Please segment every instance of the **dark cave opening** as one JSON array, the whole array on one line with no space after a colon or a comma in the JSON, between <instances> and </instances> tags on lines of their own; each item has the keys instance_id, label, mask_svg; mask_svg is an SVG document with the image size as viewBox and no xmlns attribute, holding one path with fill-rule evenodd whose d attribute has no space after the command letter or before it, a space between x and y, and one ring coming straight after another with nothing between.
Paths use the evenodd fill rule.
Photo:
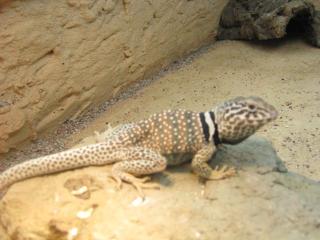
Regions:
<instances>
[{"instance_id":1,"label":"dark cave opening","mask_svg":"<svg viewBox=\"0 0 320 240\"><path fill-rule=\"evenodd\" d=\"M309 11L308 10L304 10L295 15L289 22L286 27L286 37L293 38L300 38L307 39L311 31L311 27L312 17Z\"/></svg>"}]
</instances>

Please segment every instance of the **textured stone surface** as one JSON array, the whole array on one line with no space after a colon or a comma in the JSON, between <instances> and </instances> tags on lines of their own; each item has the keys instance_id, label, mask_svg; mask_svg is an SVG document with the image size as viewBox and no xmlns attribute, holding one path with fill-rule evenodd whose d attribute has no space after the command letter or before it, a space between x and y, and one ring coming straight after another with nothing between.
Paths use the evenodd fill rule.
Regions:
<instances>
[{"instance_id":1,"label":"textured stone surface","mask_svg":"<svg viewBox=\"0 0 320 240\"><path fill-rule=\"evenodd\" d=\"M287 172L281 161L277 156L271 144L262 138L253 137L236 146L231 146L218 153L211 163L214 165L221 161L237 167L239 176L220 181L211 181L204 185L190 172L189 165L176 167L153 177L153 181L158 182L163 186L160 190L146 190L147 197L145 201L140 200L131 186L125 185L121 191L115 190L115 183L107 178L110 167L92 167L29 180L13 185L0 204L0 236L2 240L13 239L75 239L79 240L128 239L226 239L320 239L320 184L297 174ZM88 142L97 140L95 136Z\"/></svg>"},{"instance_id":2,"label":"textured stone surface","mask_svg":"<svg viewBox=\"0 0 320 240\"><path fill-rule=\"evenodd\" d=\"M320 47L320 26L319 13L315 10L319 3L315 5L311 1L301 0L278 0L274 1L264 0L256 0L252 1L242 0L231 0L224 9L221 18L218 36L219 39L250 39L266 40L270 39L281 38L285 36L289 30L297 32L300 34L305 34L309 41L316 46Z\"/></svg>"},{"instance_id":3,"label":"textured stone surface","mask_svg":"<svg viewBox=\"0 0 320 240\"><path fill-rule=\"evenodd\" d=\"M312 44L318 47L320 47L320 11L315 11L313 20L311 24L312 24L312 34L310 39Z\"/></svg>"},{"instance_id":4,"label":"textured stone surface","mask_svg":"<svg viewBox=\"0 0 320 240\"><path fill-rule=\"evenodd\" d=\"M114 96L130 83L146 77L193 50L214 40L221 12L227 0L182 1L178 0L141 1L117 0L60 0L54 1L34 0L32 1L0 1L0 103L0 152L4 152L27 138L35 138L39 132L52 127L68 118L73 118L84 112L89 106L99 103Z\"/></svg>"}]
</instances>

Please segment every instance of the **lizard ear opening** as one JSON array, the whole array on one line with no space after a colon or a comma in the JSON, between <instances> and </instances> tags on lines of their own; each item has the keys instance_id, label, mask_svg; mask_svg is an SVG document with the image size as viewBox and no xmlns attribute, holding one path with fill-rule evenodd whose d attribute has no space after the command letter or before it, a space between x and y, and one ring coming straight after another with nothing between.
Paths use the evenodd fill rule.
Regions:
<instances>
[{"instance_id":1,"label":"lizard ear opening","mask_svg":"<svg viewBox=\"0 0 320 240\"><path fill-rule=\"evenodd\" d=\"M256 110L256 106L253 104L249 104L248 107L250 112L255 112Z\"/></svg>"}]
</instances>

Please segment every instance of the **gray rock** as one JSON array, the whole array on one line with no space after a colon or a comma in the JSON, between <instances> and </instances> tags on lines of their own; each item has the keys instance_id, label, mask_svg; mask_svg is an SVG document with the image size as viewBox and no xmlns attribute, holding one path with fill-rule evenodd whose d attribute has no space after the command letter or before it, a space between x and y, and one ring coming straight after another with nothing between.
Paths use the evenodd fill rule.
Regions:
<instances>
[{"instance_id":1,"label":"gray rock","mask_svg":"<svg viewBox=\"0 0 320 240\"><path fill-rule=\"evenodd\" d=\"M320 47L320 11L315 11L312 23L311 24L311 30L312 28L310 40L312 44L318 47Z\"/></svg>"},{"instance_id":2,"label":"gray rock","mask_svg":"<svg viewBox=\"0 0 320 240\"><path fill-rule=\"evenodd\" d=\"M320 184L297 174L288 172L270 143L260 137L253 137L236 146L227 146L216 154L211 163L213 165L220 163L236 166L238 170L238 175L224 180L201 183L190 171L189 165L175 167L153 177L153 182L159 182L163 187L159 190L146 190L147 198L142 202L131 187L126 185L121 191L115 191L114 184L105 179L110 167L102 167L86 168L50 176L28 180L14 185L0 203L0 239L9 239L66 239L73 231L77 240L106 239L173 239L177 240L200 239L281 239L292 240L311 239L320 240ZM72 184L79 186L84 183L91 193L81 196L71 195Z\"/></svg>"},{"instance_id":3,"label":"gray rock","mask_svg":"<svg viewBox=\"0 0 320 240\"><path fill-rule=\"evenodd\" d=\"M286 35L288 30L298 31L303 32L312 44L319 47L320 37L320 22L319 13L311 2L304 0L231 0L224 9L221 17L219 30L218 33L218 39L222 40L229 39L246 39L250 40L254 39L263 40L282 38Z\"/></svg>"}]
</instances>

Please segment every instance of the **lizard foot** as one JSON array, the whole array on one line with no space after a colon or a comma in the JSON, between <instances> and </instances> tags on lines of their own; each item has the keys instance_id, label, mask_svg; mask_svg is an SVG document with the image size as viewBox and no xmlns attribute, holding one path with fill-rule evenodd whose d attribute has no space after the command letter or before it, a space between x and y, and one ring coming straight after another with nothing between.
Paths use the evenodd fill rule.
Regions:
<instances>
[{"instance_id":1,"label":"lizard foot","mask_svg":"<svg viewBox=\"0 0 320 240\"><path fill-rule=\"evenodd\" d=\"M211 174L208 179L209 180L217 180L227 178L236 175L236 169L233 167L229 167L225 165L221 167L217 166L212 170Z\"/></svg>"},{"instance_id":2,"label":"lizard foot","mask_svg":"<svg viewBox=\"0 0 320 240\"><path fill-rule=\"evenodd\" d=\"M138 192L140 197L145 198L145 193L144 195L143 189L160 189L160 185L156 183L146 183L152 179L148 176L140 178L138 178L128 174L125 174L125 178L123 179L118 176L114 176L113 174L112 178L116 181L117 185L117 189L119 190L122 188L122 184L123 180L128 183L133 185Z\"/></svg>"}]
</instances>

